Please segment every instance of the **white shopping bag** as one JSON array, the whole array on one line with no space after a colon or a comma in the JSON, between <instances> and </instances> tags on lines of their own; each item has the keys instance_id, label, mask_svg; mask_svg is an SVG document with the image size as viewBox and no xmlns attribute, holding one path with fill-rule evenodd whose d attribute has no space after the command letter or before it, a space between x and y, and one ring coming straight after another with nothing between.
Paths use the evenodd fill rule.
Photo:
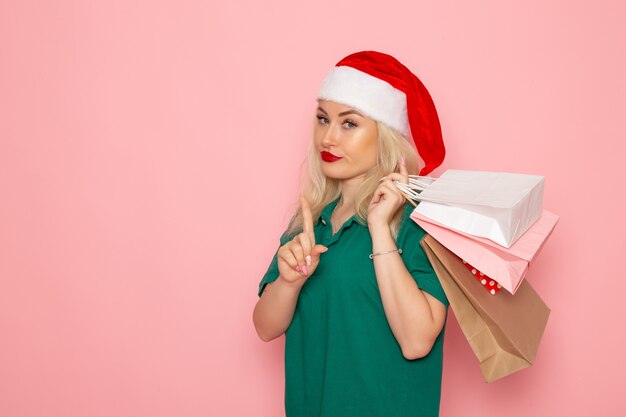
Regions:
<instances>
[{"instance_id":1,"label":"white shopping bag","mask_svg":"<svg viewBox=\"0 0 626 417\"><path fill-rule=\"evenodd\" d=\"M414 211L435 221L451 229L488 239L508 249L535 223L542 213L544 182L543 176L525 174L449 169L438 178L409 175L409 185L394 180L394 184L410 198L420 202Z\"/></svg>"}]
</instances>

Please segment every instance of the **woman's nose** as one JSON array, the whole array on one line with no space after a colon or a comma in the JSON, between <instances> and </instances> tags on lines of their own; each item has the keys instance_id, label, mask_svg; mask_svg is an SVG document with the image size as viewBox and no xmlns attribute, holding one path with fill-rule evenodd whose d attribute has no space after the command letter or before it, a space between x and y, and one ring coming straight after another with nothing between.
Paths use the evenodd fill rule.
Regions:
<instances>
[{"instance_id":1,"label":"woman's nose","mask_svg":"<svg viewBox=\"0 0 626 417\"><path fill-rule=\"evenodd\" d=\"M338 138L337 131L336 127L332 124L330 124L324 133L323 137L322 138L322 143L324 147L328 147L336 143Z\"/></svg>"}]
</instances>

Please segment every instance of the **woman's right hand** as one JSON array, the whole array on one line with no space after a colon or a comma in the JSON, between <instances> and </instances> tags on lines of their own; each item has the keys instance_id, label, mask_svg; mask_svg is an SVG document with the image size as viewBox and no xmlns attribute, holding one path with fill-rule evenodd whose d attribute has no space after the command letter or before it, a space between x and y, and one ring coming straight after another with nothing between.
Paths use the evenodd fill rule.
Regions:
<instances>
[{"instance_id":1,"label":"woman's right hand","mask_svg":"<svg viewBox=\"0 0 626 417\"><path fill-rule=\"evenodd\" d=\"M303 195L300 195L301 207L303 218L303 232L297 235L290 241L280 247L277 253L279 274L279 278L290 284L298 284L303 285L306 280L313 274L319 263L320 254L329 249L321 244L315 244L315 237L312 216L307 200Z\"/></svg>"}]
</instances>

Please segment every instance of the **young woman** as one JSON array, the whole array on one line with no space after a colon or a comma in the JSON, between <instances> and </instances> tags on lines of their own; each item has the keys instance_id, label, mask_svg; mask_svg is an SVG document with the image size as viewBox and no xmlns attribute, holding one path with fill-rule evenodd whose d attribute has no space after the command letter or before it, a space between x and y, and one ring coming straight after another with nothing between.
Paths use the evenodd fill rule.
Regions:
<instances>
[{"instance_id":1,"label":"young woman","mask_svg":"<svg viewBox=\"0 0 626 417\"><path fill-rule=\"evenodd\" d=\"M309 177L299 200L300 207L280 239L280 245L259 285L259 300L253 312L254 327L262 340L271 341L285 332L285 408L287 417L312 416L362 417L369 416L437 416L439 412L442 369L442 353L448 300L419 242L426 232L409 217L413 208L392 182L408 183L408 173L426 174L442 163L445 153L439 122L431 97L418 78L393 57L372 50L352 54L341 60L328 74L319 93L308 157ZM425 164L420 170L420 156Z\"/></svg>"}]
</instances>

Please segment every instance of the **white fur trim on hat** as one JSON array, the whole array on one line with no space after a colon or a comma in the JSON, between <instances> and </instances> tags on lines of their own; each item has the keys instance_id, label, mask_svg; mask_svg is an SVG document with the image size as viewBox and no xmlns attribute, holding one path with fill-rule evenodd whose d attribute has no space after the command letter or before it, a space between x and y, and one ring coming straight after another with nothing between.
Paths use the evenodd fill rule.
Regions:
<instances>
[{"instance_id":1,"label":"white fur trim on hat","mask_svg":"<svg viewBox=\"0 0 626 417\"><path fill-rule=\"evenodd\" d=\"M323 82L318 94L318 99L323 99L333 101L347 105L361 111L367 116L375 120L380 121L400 132L408 138L409 127L406 104L406 97L405 93L397 89L387 82L351 67L347 66L339 66L331 69Z\"/></svg>"}]
</instances>

